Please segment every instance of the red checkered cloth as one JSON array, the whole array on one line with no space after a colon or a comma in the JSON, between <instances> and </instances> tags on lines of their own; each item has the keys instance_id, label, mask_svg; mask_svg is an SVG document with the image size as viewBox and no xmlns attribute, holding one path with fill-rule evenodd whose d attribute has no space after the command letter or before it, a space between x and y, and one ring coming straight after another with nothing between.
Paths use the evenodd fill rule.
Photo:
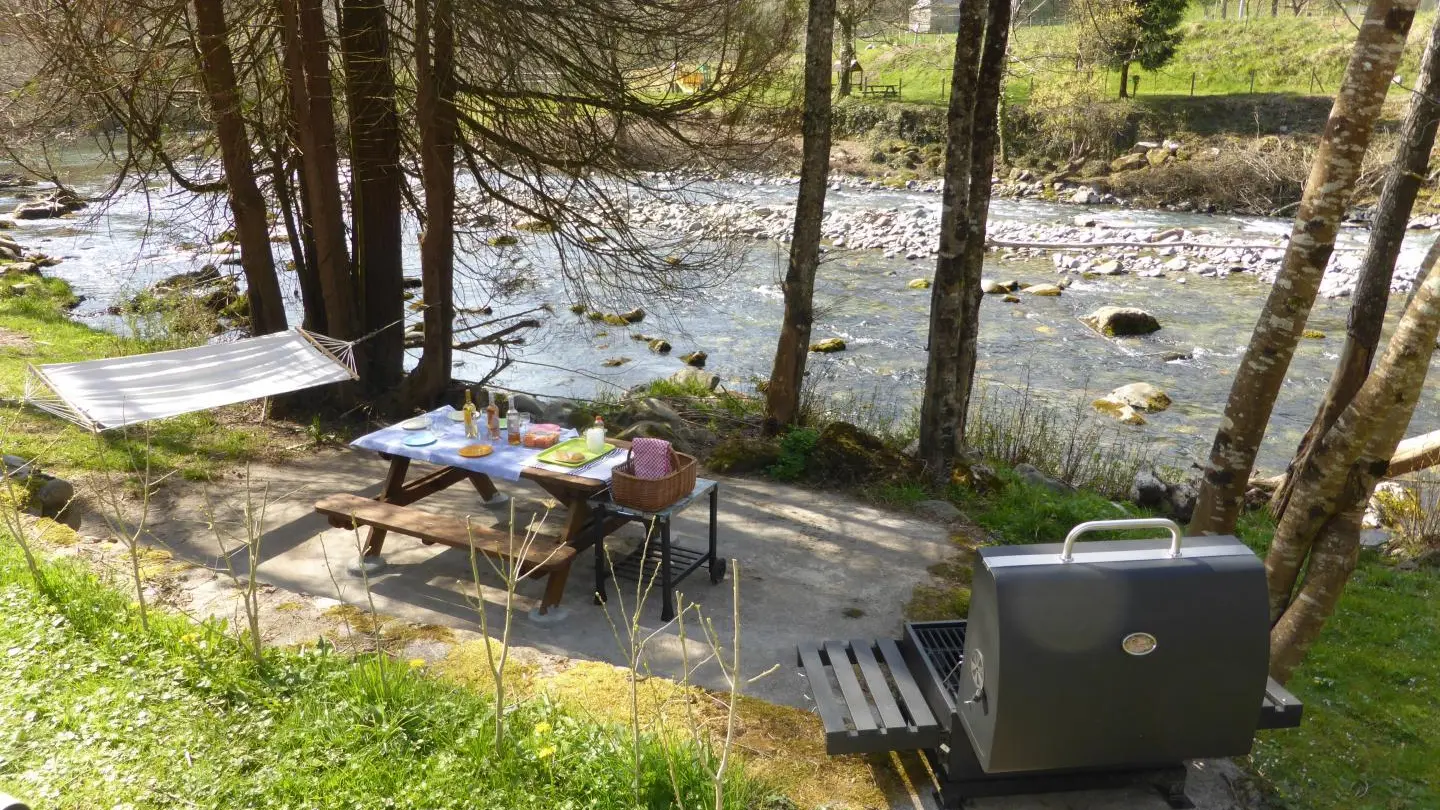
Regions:
<instances>
[{"instance_id":1,"label":"red checkered cloth","mask_svg":"<svg viewBox=\"0 0 1440 810\"><path fill-rule=\"evenodd\" d=\"M671 460L671 444L663 439L649 438L638 438L633 441L630 453L631 473L638 478L652 480L663 478L671 474L673 470Z\"/></svg>"}]
</instances>

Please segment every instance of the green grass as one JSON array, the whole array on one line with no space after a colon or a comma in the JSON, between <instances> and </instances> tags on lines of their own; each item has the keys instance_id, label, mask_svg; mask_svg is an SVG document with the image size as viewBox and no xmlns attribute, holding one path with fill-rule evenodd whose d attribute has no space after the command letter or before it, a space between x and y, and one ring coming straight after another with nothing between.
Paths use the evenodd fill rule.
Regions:
<instances>
[{"instance_id":1,"label":"green grass","mask_svg":"<svg viewBox=\"0 0 1440 810\"><path fill-rule=\"evenodd\" d=\"M1193 73L1196 96L1250 93L1250 70L1256 71L1254 93L1333 94L1355 39L1355 27L1341 14L1323 14L1318 16L1228 20L1191 19L1180 26L1184 37L1172 62L1158 71L1131 70L1141 77L1139 95L1190 95ZM904 101L923 104L943 104L948 97L949 70L953 56L953 35L905 35L873 40L859 48L859 59L871 81L885 83L903 82ZM1011 42L1012 63L1008 97L1020 102L1047 84L1067 80L1074 72L1075 39L1085 33L1076 25L1018 26ZM1434 14L1420 14L1416 19L1399 73L1408 80L1415 77L1424 38L1416 33L1427 31ZM1118 72L1095 71L1089 78L1099 98L1118 95Z\"/></svg>"},{"instance_id":2,"label":"green grass","mask_svg":"<svg viewBox=\"0 0 1440 810\"><path fill-rule=\"evenodd\" d=\"M207 478L221 466L264 456L273 450L274 438L258 421L259 407L253 404L178 417L97 436L74 425L31 408L0 404L0 435L7 453L40 460L42 466L62 474L78 471L109 470L128 474L145 466L147 457L155 475L174 470L189 478ZM0 296L0 326L29 339L27 345L15 346L0 342L0 399L19 401L23 394L27 364L70 362L137 353L175 346L124 338L70 320L63 305L72 298L68 286L60 279L46 278L42 286L21 296Z\"/></svg>"},{"instance_id":3,"label":"green grass","mask_svg":"<svg viewBox=\"0 0 1440 810\"><path fill-rule=\"evenodd\" d=\"M582 719L539 697L507 707L506 741L497 747L492 730L494 705L487 697L426 675L420 669L382 657L346 658L322 647L301 651L272 651L258 668L220 625L196 626L184 618L152 611L150 632L142 630L128 597L104 585L73 561L44 565L44 589L35 588L9 537L0 543L0 683L0 789L46 808L174 807L229 808L634 808L632 751L625 728ZM641 807L710 807L712 791L705 768L711 753L674 742L666 746L647 736L640 745ZM738 770L727 782L726 808L762 807L769 794Z\"/></svg>"}]
</instances>

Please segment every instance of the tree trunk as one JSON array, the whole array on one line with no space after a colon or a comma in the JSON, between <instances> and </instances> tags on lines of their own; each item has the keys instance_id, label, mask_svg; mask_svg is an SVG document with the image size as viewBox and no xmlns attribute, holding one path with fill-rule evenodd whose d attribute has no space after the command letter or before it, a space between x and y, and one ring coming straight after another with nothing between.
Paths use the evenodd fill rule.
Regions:
<instances>
[{"instance_id":1,"label":"tree trunk","mask_svg":"<svg viewBox=\"0 0 1440 810\"><path fill-rule=\"evenodd\" d=\"M960 421L961 398L958 374L959 346L966 327L964 303L966 245L970 234L970 189L972 184L973 140L975 120L974 88L977 80L988 3L984 0L961 0L958 11L958 25L947 119L946 155L938 256L932 288L926 380L922 395L919 446L933 485L938 488L947 486L960 437L955 433Z\"/></svg>"},{"instance_id":2,"label":"tree trunk","mask_svg":"<svg viewBox=\"0 0 1440 810\"><path fill-rule=\"evenodd\" d=\"M407 382L406 403L425 407L440 397L450 380L452 362L455 171L455 148L456 130L453 13L450 0L417 0L416 10L417 118L420 131L422 181L425 197L425 215L421 240L424 339L421 358Z\"/></svg>"},{"instance_id":3,"label":"tree trunk","mask_svg":"<svg viewBox=\"0 0 1440 810\"><path fill-rule=\"evenodd\" d=\"M1121 64L1120 73L1120 77L1119 98L1124 99L1129 97L1129 78L1130 62L1127 61Z\"/></svg>"},{"instance_id":4,"label":"tree trunk","mask_svg":"<svg viewBox=\"0 0 1440 810\"><path fill-rule=\"evenodd\" d=\"M855 39L856 19L848 14L838 17L838 26L840 31L841 43L840 65L841 65L838 95L843 97L851 96L852 86L851 64L856 60Z\"/></svg>"},{"instance_id":5,"label":"tree trunk","mask_svg":"<svg viewBox=\"0 0 1440 810\"><path fill-rule=\"evenodd\" d=\"M309 203L306 210L314 233L317 275L324 302L328 335L339 339L354 339L360 337L359 298L348 254L343 208L338 177L338 155L332 99L333 93L323 3L319 0L281 0L298 19L298 41L306 95L306 117L298 122ZM356 345L357 366L363 370L366 366L363 345Z\"/></svg>"},{"instance_id":6,"label":"tree trunk","mask_svg":"<svg viewBox=\"0 0 1440 810\"><path fill-rule=\"evenodd\" d=\"M302 123L309 119L309 103L306 89L298 17L293 0L282 0L279 4L282 40L284 81L290 115L286 125L291 158L283 168L283 176L277 179L277 187L286 188L285 194L293 200L297 216L294 225L286 223L292 245L293 259L304 310L304 328L323 334L328 334L323 291L320 282L316 253L307 168L303 156L308 147L309 139L302 129ZM292 187L289 181L292 171L296 180Z\"/></svg>"},{"instance_id":7,"label":"tree trunk","mask_svg":"<svg viewBox=\"0 0 1440 810\"><path fill-rule=\"evenodd\" d=\"M1222 20L1228 19L1228 10L1229 0L1221 0L1220 11L1220 16Z\"/></svg>"},{"instance_id":8,"label":"tree trunk","mask_svg":"<svg viewBox=\"0 0 1440 810\"><path fill-rule=\"evenodd\" d=\"M1420 68L1420 75L1401 129L1396 151L1379 201L1348 317L1346 339L1328 389L1312 425L1303 438L1290 465L1291 471L1302 467L1315 437L1328 430L1366 379L1380 340L1394 271L1418 189L1426 175L1440 117L1440 26L1432 26ZM1283 515L1291 489L1288 478L1272 499L1272 511L1277 518Z\"/></svg>"},{"instance_id":9,"label":"tree trunk","mask_svg":"<svg viewBox=\"0 0 1440 810\"><path fill-rule=\"evenodd\" d=\"M1271 0L1270 16L1274 18L1278 17L1279 5L1279 0Z\"/></svg>"},{"instance_id":10,"label":"tree trunk","mask_svg":"<svg viewBox=\"0 0 1440 810\"><path fill-rule=\"evenodd\" d=\"M766 432L773 434L797 419L813 320L813 288L819 261L819 246L828 179L831 138L831 69L835 0L810 0L805 55L805 103L802 121L802 160L794 228L786 276L783 284L784 314L767 392Z\"/></svg>"},{"instance_id":11,"label":"tree trunk","mask_svg":"<svg viewBox=\"0 0 1440 810\"><path fill-rule=\"evenodd\" d=\"M355 264L364 299L362 332L372 335L368 338L367 365L360 373L362 387L371 397L395 390L404 376L403 321L404 315L402 258L400 137L390 56L389 17L383 0L344 0L340 17L341 47L344 57L352 168L352 216L355 232Z\"/></svg>"},{"instance_id":12,"label":"tree trunk","mask_svg":"<svg viewBox=\"0 0 1440 810\"><path fill-rule=\"evenodd\" d=\"M196 27L203 82L215 123L237 237L241 250L241 264L246 280L252 334L258 335L281 331L287 328L287 320L270 247L265 203L256 183L250 142L241 110L232 56L227 39L228 29L221 0L194 0Z\"/></svg>"},{"instance_id":13,"label":"tree trunk","mask_svg":"<svg viewBox=\"0 0 1440 810\"><path fill-rule=\"evenodd\" d=\"M1271 675L1282 681L1289 676L1332 612L1351 567L1358 542L1358 516L1402 438L1422 390L1440 326L1440 270L1432 268L1401 320L1383 356L1332 428L1316 442L1306 464L1296 472L1291 504L1278 524L1266 561L1272 619L1276 621L1271 633ZM1308 557L1307 575L1299 593L1292 598L1295 582Z\"/></svg>"},{"instance_id":14,"label":"tree trunk","mask_svg":"<svg viewBox=\"0 0 1440 810\"><path fill-rule=\"evenodd\" d=\"M1004 83L1012 7L1010 0L994 0L989 5L984 42L974 94L975 105L971 155L968 226L969 230L964 247L962 291L962 317L957 353L957 400L956 441L963 443L967 432L969 403L976 369L982 292L981 285L986 244L986 234L996 153L1000 139L999 105Z\"/></svg>"},{"instance_id":15,"label":"tree trunk","mask_svg":"<svg viewBox=\"0 0 1440 810\"><path fill-rule=\"evenodd\" d=\"M1414 16L1416 0L1373 0L1358 34L1356 44L1313 163L1283 262L1237 371L1221 423L1214 440L1189 531L1193 534L1220 534L1232 531L1243 503L1244 492L1275 401L1317 293L1324 270L1333 251L1336 230L1351 197L1369 141Z\"/></svg>"}]
</instances>

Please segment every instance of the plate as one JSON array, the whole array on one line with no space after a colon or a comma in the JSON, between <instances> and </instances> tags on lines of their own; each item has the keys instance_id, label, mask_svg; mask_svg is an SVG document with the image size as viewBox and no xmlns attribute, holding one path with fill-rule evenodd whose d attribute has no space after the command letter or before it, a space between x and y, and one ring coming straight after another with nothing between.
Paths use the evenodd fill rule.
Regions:
<instances>
[{"instance_id":1,"label":"plate","mask_svg":"<svg viewBox=\"0 0 1440 810\"><path fill-rule=\"evenodd\" d=\"M446 415L450 420L456 422L463 422L465 417L463 410L452 410ZM477 417L479 416L479 412L477 410Z\"/></svg>"},{"instance_id":2,"label":"plate","mask_svg":"<svg viewBox=\"0 0 1440 810\"><path fill-rule=\"evenodd\" d=\"M493 446L486 444L472 444L461 447L457 452L461 456L467 458L478 458L487 456L493 453Z\"/></svg>"},{"instance_id":3,"label":"plate","mask_svg":"<svg viewBox=\"0 0 1440 810\"><path fill-rule=\"evenodd\" d=\"M422 417L417 417L401 423L401 427L406 430L426 430L429 426L429 419Z\"/></svg>"},{"instance_id":4,"label":"plate","mask_svg":"<svg viewBox=\"0 0 1440 810\"><path fill-rule=\"evenodd\" d=\"M606 454L615 449L614 445L606 444L604 452L596 453L587 449L583 438L578 437L558 444L540 453L536 458L542 462L572 467L582 466ZM578 452L581 457L579 461L567 461L556 458L558 454L563 452Z\"/></svg>"},{"instance_id":5,"label":"plate","mask_svg":"<svg viewBox=\"0 0 1440 810\"><path fill-rule=\"evenodd\" d=\"M434 434L427 432L413 434L406 437L403 442L406 446L417 447L429 445L436 442L437 438Z\"/></svg>"}]
</instances>

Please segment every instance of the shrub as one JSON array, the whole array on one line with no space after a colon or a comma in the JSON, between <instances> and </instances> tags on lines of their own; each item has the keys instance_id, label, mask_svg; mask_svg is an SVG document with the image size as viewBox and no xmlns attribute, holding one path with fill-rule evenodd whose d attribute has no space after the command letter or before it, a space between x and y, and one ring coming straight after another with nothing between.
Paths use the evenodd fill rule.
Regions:
<instances>
[{"instance_id":1,"label":"shrub","mask_svg":"<svg viewBox=\"0 0 1440 810\"><path fill-rule=\"evenodd\" d=\"M805 473L810 457L814 450L819 438L819 432L811 428L802 427L793 429L782 437L779 444L778 455L774 464L767 468L767 474L780 481L794 481L800 479Z\"/></svg>"}]
</instances>

